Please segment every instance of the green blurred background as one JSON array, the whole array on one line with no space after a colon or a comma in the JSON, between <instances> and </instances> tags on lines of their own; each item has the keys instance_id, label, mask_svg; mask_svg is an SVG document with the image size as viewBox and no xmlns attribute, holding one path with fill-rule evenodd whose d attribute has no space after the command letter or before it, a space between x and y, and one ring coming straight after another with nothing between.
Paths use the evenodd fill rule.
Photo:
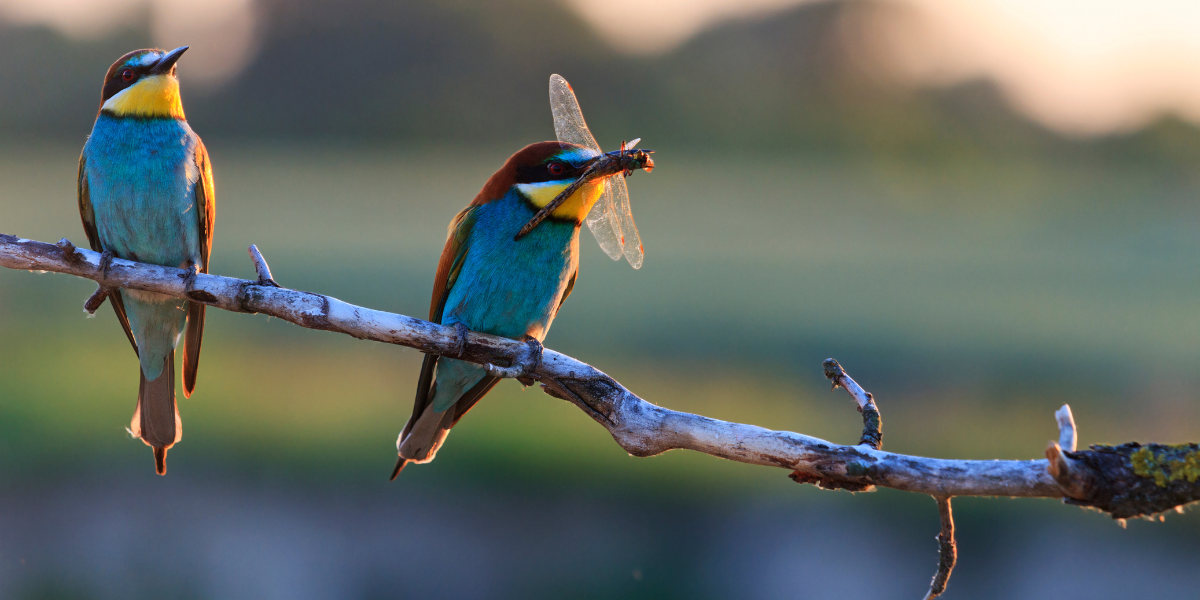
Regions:
<instances>
[{"instance_id":1,"label":"green blurred background","mask_svg":"<svg viewBox=\"0 0 1200 600\"><path fill-rule=\"evenodd\" d=\"M1020 114L986 79L943 87L897 86L852 43L853 24L903 18L890 3L821 3L716 23L676 48L648 56L618 52L567 6L545 0L333 3L257 1L256 47L244 65L221 83L189 86L188 60L207 51L196 44L179 66L188 118L210 147L219 206L211 272L251 278L247 245L258 244L281 284L388 311L424 316L446 224L511 152L528 142L553 138L545 81L555 71L571 79L595 135L606 148L640 135L660 168L629 181L647 260L640 271L609 261L583 232L581 277L546 344L601 368L647 399L667 407L852 443L862 424L845 395L829 393L820 360L836 356L880 402L889 451L957 458L1033 458L1057 435L1052 412L1070 402L1083 443L1196 441L1200 426L1199 206L1200 131L1169 115L1133 131L1084 138L1062 135ZM123 431L135 403L136 361L108 308L87 319L79 308L95 286L79 278L4 270L0 272L0 596L16 598L912 598L922 593L936 565L937 510L929 499L893 492L851 495L797 486L779 469L750 467L679 451L649 459L632 459L578 409L515 383L503 383L457 428L436 461L387 484L396 435L408 415L420 354L251 316L211 311L198 392L180 403L186 436L171 454L171 475L154 477L150 452ZM1200 528L1195 512L1121 530L1105 517L1044 500L958 500L960 557L947 598L1066 598L1183 597L1193 592ZM81 40L43 26L0 23L0 231L33 239L85 241L75 207L75 169L107 65L126 50L154 44L152 13L132 10L119 29Z\"/></svg>"}]
</instances>

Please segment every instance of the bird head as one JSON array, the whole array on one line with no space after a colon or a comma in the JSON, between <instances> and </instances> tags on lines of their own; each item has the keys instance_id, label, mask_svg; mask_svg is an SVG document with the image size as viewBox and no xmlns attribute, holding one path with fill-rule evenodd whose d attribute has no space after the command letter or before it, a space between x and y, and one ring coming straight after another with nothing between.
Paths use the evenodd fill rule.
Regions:
<instances>
[{"instance_id":1,"label":"bird head","mask_svg":"<svg viewBox=\"0 0 1200 600\"><path fill-rule=\"evenodd\" d=\"M586 147L557 141L548 141L529 145L512 155L501 169L492 176L472 204L481 204L500 199L512 190L517 193L538 212L551 203L562 192L577 182L587 169L603 155ZM594 177L587 180L548 214L551 219L581 224L604 190L608 177Z\"/></svg>"},{"instance_id":2,"label":"bird head","mask_svg":"<svg viewBox=\"0 0 1200 600\"><path fill-rule=\"evenodd\" d=\"M178 80L175 75L175 63L189 47L185 46L167 52L159 49L144 49L131 52L121 57L109 68L103 84L101 112L116 116L185 118L180 97Z\"/></svg>"}]
</instances>

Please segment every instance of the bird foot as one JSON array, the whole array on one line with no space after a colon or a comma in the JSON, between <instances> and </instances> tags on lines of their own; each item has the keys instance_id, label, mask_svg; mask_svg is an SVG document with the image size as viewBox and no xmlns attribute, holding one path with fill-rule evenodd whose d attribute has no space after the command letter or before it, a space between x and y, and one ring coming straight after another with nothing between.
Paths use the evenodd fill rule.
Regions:
<instances>
[{"instance_id":1,"label":"bird foot","mask_svg":"<svg viewBox=\"0 0 1200 600\"><path fill-rule=\"evenodd\" d=\"M509 367L499 367L490 363L483 365L489 376L504 378L514 378L519 380L527 386L532 384L531 374L541 365L544 348L541 342L535 338L526 335L526 350L513 358Z\"/></svg>"},{"instance_id":2,"label":"bird foot","mask_svg":"<svg viewBox=\"0 0 1200 600\"><path fill-rule=\"evenodd\" d=\"M108 272L115 255L111 250L104 250L101 255L99 266L103 280L108 278Z\"/></svg>"},{"instance_id":3,"label":"bird foot","mask_svg":"<svg viewBox=\"0 0 1200 600\"><path fill-rule=\"evenodd\" d=\"M467 344L467 337L469 329L464 323L456 322L453 326L456 332L456 338L454 354L460 358L464 355Z\"/></svg>"},{"instance_id":4,"label":"bird foot","mask_svg":"<svg viewBox=\"0 0 1200 600\"><path fill-rule=\"evenodd\" d=\"M198 265L190 261L185 269L185 273L178 276L185 281L185 292L190 292L194 288L197 275L198 275L200 270Z\"/></svg>"}]
</instances>

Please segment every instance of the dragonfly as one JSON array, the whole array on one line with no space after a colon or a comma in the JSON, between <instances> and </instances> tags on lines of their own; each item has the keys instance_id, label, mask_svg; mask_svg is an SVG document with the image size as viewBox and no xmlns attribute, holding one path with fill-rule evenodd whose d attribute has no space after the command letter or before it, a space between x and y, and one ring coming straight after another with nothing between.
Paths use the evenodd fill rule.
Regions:
<instances>
[{"instance_id":1,"label":"dragonfly","mask_svg":"<svg viewBox=\"0 0 1200 600\"><path fill-rule=\"evenodd\" d=\"M561 75L555 74L550 77L550 100L557 141L585 146L599 154L577 180L565 189L523 227L516 237L520 238L529 232L582 185L599 178L608 178L603 192L586 218L586 222L604 252L613 260L618 260L623 256L635 270L643 265L644 251L632 213L626 178L639 169L651 172L655 165L650 156L652 150L634 149L640 138L622 144L619 150L603 153L587 126L575 94L569 83Z\"/></svg>"}]
</instances>

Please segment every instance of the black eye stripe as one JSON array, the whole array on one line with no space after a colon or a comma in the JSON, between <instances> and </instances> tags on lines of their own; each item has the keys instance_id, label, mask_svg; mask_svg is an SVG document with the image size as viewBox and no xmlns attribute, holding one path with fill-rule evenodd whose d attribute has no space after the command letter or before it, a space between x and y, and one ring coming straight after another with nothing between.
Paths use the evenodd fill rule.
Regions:
<instances>
[{"instance_id":1,"label":"black eye stripe","mask_svg":"<svg viewBox=\"0 0 1200 600\"><path fill-rule=\"evenodd\" d=\"M536 183L577 178L582 172L584 168L574 166L570 163L563 160L552 159L537 165L517 167L516 183ZM553 163L558 163L562 165L562 171L558 174L551 173L549 166Z\"/></svg>"},{"instance_id":2,"label":"black eye stripe","mask_svg":"<svg viewBox=\"0 0 1200 600\"><path fill-rule=\"evenodd\" d=\"M104 86L102 92L102 102L106 101L118 93L131 86L138 81L143 73L144 69L126 66L116 70L113 76ZM124 80L123 73L127 70L132 71L134 76L128 81Z\"/></svg>"}]
</instances>

